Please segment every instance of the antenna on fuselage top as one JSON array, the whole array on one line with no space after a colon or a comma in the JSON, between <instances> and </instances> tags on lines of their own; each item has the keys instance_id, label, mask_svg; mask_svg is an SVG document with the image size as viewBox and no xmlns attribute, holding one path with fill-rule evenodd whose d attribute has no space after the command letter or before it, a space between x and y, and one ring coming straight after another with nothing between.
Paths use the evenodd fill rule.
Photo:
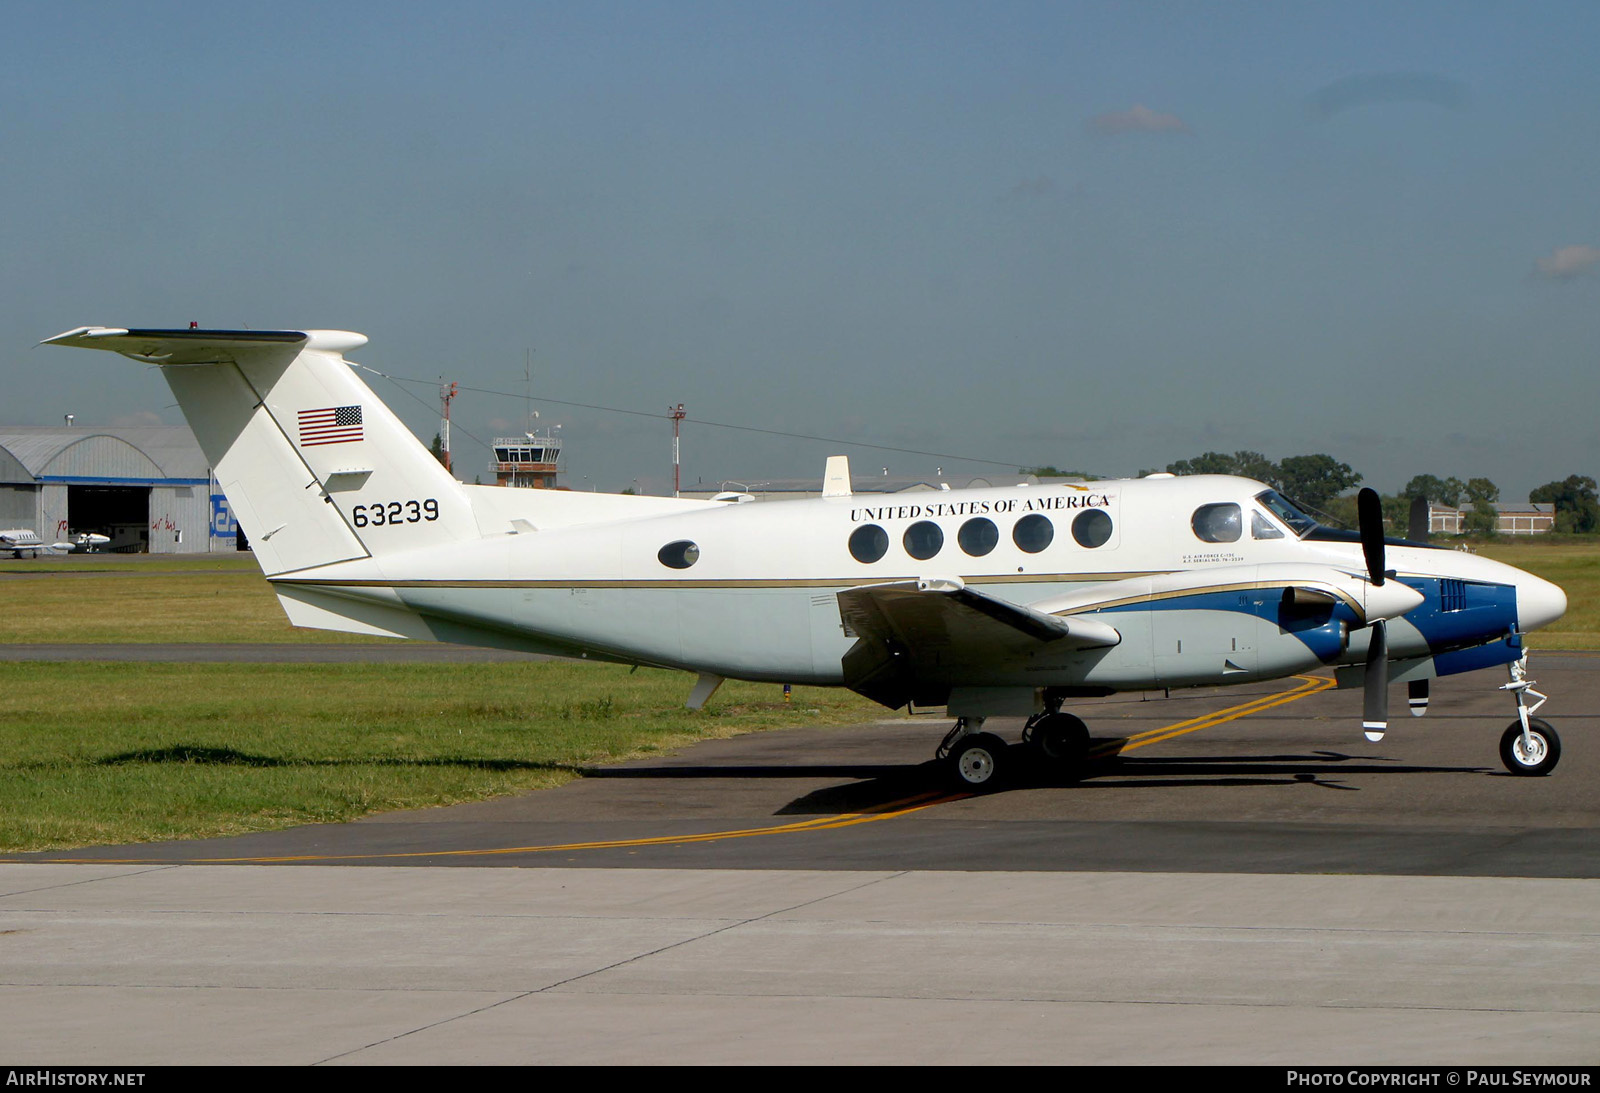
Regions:
<instances>
[{"instance_id":1,"label":"antenna on fuselage top","mask_svg":"<svg viewBox=\"0 0 1600 1093\"><path fill-rule=\"evenodd\" d=\"M851 481L851 475L848 457L844 455L828 456L826 461L821 496L828 497L850 496L853 492Z\"/></svg>"}]
</instances>

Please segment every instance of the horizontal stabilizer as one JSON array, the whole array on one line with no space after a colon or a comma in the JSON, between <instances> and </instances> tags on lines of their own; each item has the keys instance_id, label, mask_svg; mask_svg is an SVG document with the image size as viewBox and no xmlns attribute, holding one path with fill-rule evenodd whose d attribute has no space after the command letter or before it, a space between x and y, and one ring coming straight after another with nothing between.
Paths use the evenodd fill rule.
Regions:
<instances>
[{"instance_id":1,"label":"horizontal stabilizer","mask_svg":"<svg viewBox=\"0 0 1600 1093\"><path fill-rule=\"evenodd\" d=\"M163 329L140 329L86 326L59 334L40 343L113 351L146 363L179 365L236 362L239 358L286 351L290 357L302 349L316 349L342 353L367 344L366 336L353 332L316 330L310 331Z\"/></svg>"}]
</instances>

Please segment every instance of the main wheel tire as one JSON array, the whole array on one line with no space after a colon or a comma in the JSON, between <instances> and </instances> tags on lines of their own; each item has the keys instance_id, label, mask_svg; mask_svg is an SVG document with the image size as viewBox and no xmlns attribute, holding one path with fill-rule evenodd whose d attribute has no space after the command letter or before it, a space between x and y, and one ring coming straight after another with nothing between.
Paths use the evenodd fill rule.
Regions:
<instances>
[{"instance_id":1,"label":"main wheel tire","mask_svg":"<svg viewBox=\"0 0 1600 1093\"><path fill-rule=\"evenodd\" d=\"M1004 756L1008 745L996 735L984 732L968 734L953 745L948 758L950 775L957 788L970 792L987 792L999 786L1008 764Z\"/></svg>"},{"instance_id":2,"label":"main wheel tire","mask_svg":"<svg viewBox=\"0 0 1600 1093\"><path fill-rule=\"evenodd\" d=\"M1081 763L1086 757L1090 739L1086 724L1074 715L1066 713L1043 715L1030 728L1029 741L1039 759L1054 766L1071 766Z\"/></svg>"},{"instance_id":3,"label":"main wheel tire","mask_svg":"<svg viewBox=\"0 0 1600 1093\"><path fill-rule=\"evenodd\" d=\"M1559 736L1548 722L1538 718L1530 718L1526 742L1520 720L1511 723L1500 739L1500 753L1503 764L1511 774L1526 776L1540 776L1549 774L1559 762L1561 748Z\"/></svg>"}]
</instances>

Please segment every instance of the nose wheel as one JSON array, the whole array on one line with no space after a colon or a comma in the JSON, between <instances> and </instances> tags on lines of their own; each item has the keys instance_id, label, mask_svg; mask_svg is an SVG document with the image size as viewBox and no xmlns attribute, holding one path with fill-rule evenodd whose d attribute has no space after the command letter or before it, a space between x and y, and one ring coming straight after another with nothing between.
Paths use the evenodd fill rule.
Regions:
<instances>
[{"instance_id":1,"label":"nose wheel","mask_svg":"<svg viewBox=\"0 0 1600 1093\"><path fill-rule=\"evenodd\" d=\"M1520 719L1511 723L1500 739L1500 755L1505 768L1514 775L1539 776L1548 774L1558 763L1562 751L1559 736L1547 721L1537 718L1529 718L1526 730Z\"/></svg>"},{"instance_id":2,"label":"nose wheel","mask_svg":"<svg viewBox=\"0 0 1600 1093\"><path fill-rule=\"evenodd\" d=\"M1512 775L1541 776L1549 774L1559 762L1561 751L1560 739L1552 726L1545 720L1531 716L1547 700L1547 696L1533 689L1533 681L1526 678L1527 658L1526 653L1509 667L1510 681L1500 688L1514 693L1517 703L1518 719L1510 724L1501 737L1499 749L1503 765ZM1526 699L1531 695L1539 700L1530 706Z\"/></svg>"}]
</instances>

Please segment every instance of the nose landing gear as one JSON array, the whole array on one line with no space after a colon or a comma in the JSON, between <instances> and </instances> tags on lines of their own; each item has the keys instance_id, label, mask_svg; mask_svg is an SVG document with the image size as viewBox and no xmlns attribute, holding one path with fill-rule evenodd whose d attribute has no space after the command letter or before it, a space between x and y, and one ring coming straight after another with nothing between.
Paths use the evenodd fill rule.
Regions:
<instances>
[{"instance_id":1,"label":"nose landing gear","mask_svg":"<svg viewBox=\"0 0 1600 1093\"><path fill-rule=\"evenodd\" d=\"M1561 752L1560 738L1548 721L1530 716L1546 702L1548 697L1532 688L1535 681L1526 678L1527 657L1526 653L1509 667L1510 681L1499 689L1514 692L1519 719L1510 724L1501 737L1499 748L1503 765L1513 775L1540 776L1550 773L1558 763ZM1530 694L1539 700L1531 705L1526 702Z\"/></svg>"}]
</instances>

